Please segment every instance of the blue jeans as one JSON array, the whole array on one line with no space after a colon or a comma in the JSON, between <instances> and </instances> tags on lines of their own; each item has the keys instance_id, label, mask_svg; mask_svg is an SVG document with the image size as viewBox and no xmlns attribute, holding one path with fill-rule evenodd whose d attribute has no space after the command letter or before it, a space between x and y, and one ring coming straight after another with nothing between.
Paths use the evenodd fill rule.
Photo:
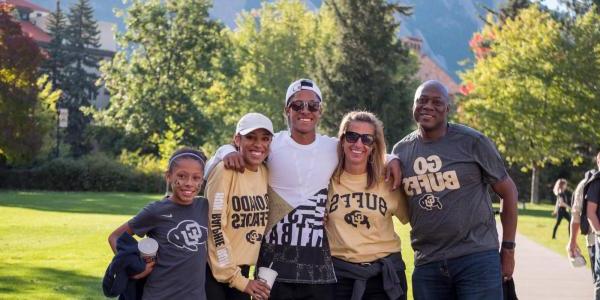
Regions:
<instances>
[{"instance_id":1,"label":"blue jeans","mask_svg":"<svg viewBox=\"0 0 600 300\"><path fill-rule=\"evenodd\" d=\"M600 300L600 240L597 234L595 237L595 247L594 270L594 297L596 300Z\"/></svg>"},{"instance_id":2,"label":"blue jeans","mask_svg":"<svg viewBox=\"0 0 600 300\"><path fill-rule=\"evenodd\" d=\"M500 257L498 250L490 250L456 258L443 260L416 266L412 276L414 300L436 300L453 299L468 300L475 299L496 300L494 299L503 300Z\"/></svg>"}]
</instances>

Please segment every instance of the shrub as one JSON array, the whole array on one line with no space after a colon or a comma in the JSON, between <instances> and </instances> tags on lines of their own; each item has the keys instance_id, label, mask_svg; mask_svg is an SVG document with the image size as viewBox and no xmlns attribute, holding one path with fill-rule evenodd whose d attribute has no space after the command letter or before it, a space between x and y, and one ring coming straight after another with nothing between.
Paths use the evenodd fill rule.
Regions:
<instances>
[{"instance_id":1,"label":"shrub","mask_svg":"<svg viewBox=\"0 0 600 300\"><path fill-rule=\"evenodd\" d=\"M122 191L158 193L164 191L164 180L161 173L144 173L102 154L93 154L76 159L68 158L60 158L49 161L39 166L29 169L9 169L0 171L0 188L19 189L62 190L83 191Z\"/></svg>"}]
</instances>

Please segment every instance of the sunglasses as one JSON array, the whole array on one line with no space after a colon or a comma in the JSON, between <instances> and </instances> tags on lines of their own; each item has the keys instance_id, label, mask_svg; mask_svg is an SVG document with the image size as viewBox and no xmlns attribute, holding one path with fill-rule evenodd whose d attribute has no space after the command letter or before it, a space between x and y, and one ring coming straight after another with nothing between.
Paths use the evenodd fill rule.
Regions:
<instances>
[{"instance_id":1,"label":"sunglasses","mask_svg":"<svg viewBox=\"0 0 600 300\"><path fill-rule=\"evenodd\" d=\"M355 143L360 139L364 145L369 146L371 146L375 141L375 139L373 135L369 134L361 134L354 132L350 131L346 131L344 135L345 139L348 143Z\"/></svg>"},{"instance_id":2,"label":"sunglasses","mask_svg":"<svg viewBox=\"0 0 600 300\"><path fill-rule=\"evenodd\" d=\"M306 107L311 112L315 112L319 110L320 108L321 103L318 101L303 101L297 100L299 101L294 101L290 103L288 107L297 112L303 111L302 110Z\"/></svg>"}]
</instances>

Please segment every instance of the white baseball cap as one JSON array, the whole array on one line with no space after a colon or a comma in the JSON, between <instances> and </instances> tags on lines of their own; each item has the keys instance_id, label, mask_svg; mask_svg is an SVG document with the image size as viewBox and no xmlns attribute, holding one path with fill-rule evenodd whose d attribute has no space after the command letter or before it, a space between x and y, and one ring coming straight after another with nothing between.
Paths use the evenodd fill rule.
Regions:
<instances>
[{"instance_id":1,"label":"white baseball cap","mask_svg":"<svg viewBox=\"0 0 600 300\"><path fill-rule=\"evenodd\" d=\"M265 116L259 113L248 113L241 118L238 122L236 128L236 134L245 135L257 129L261 129L261 128L266 130L272 134L274 134L273 126L271 120Z\"/></svg>"},{"instance_id":2,"label":"white baseball cap","mask_svg":"<svg viewBox=\"0 0 600 300\"><path fill-rule=\"evenodd\" d=\"M309 90L315 92L318 97L320 102L321 100L322 102L322 97L321 92L319 88L314 81L313 81L309 79L299 79L290 84L287 90L286 95L285 101L286 107L287 107L289 99L297 92L301 90Z\"/></svg>"}]
</instances>

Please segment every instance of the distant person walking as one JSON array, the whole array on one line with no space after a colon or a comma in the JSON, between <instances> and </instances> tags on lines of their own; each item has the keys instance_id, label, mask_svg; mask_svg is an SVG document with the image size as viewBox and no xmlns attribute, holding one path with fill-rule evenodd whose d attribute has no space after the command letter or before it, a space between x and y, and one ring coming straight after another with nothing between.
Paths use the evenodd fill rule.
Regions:
<instances>
[{"instance_id":1,"label":"distant person walking","mask_svg":"<svg viewBox=\"0 0 600 300\"><path fill-rule=\"evenodd\" d=\"M559 178L555 183L553 190L553 192L556 197L556 201L554 211L552 212L552 216L556 216L556 222L554 228L553 227L552 239L556 239L556 232L563 218L570 222L571 219L568 210L571 208L569 199L571 198L567 194L567 181L563 178ZM569 233L570 233L570 226L566 226Z\"/></svg>"}]
</instances>

